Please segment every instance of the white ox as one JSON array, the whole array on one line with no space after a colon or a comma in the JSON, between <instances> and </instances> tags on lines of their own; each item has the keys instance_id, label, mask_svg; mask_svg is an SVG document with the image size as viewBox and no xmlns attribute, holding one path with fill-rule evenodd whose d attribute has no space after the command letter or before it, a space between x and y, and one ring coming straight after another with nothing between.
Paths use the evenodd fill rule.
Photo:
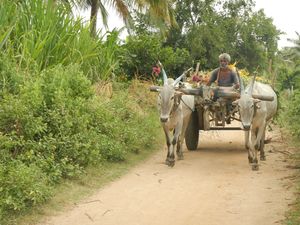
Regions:
<instances>
[{"instance_id":1,"label":"white ox","mask_svg":"<svg viewBox=\"0 0 300 225\"><path fill-rule=\"evenodd\" d=\"M265 159L264 144L266 127L276 113L277 109L277 98L276 94L273 89L269 85L254 81L256 77L254 77L252 82L246 87L245 91L242 90L242 93L239 99L232 104L238 104L240 115L241 122L243 127L245 131L245 145L248 152L248 159L252 166L252 170L259 170L257 155L258 151L260 151L260 160L264 161ZM274 100L270 101L264 101L252 97L255 96L264 96ZM250 133L251 131L251 136L249 139Z\"/></svg>"},{"instance_id":2,"label":"white ox","mask_svg":"<svg viewBox=\"0 0 300 225\"><path fill-rule=\"evenodd\" d=\"M179 82L185 74L184 73L174 81L173 79L168 79L165 72L163 68L162 69L164 85L158 89L159 94L158 97L158 108L160 115L160 121L164 131L166 139L166 142L168 149L167 157L165 163L172 168L175 164L175 147L178 159L183 159L183 144L185 133L191 114L194 109L194 96L188 95L183 95L183 93L176 91L175 87Z\"/></svg>"}]
</instances>

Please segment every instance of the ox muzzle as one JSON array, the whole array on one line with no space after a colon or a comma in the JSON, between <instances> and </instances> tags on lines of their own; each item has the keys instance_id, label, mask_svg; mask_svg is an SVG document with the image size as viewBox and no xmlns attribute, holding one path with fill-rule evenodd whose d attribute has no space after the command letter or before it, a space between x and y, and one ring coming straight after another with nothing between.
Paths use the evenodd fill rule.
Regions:
<instances>
[{"instance_id":1,"label":"ox muzzle","mask_svg":"<svg viewBox=\"0 0 300 225\"><path fill-rule=\"evenodd\" d=\"M168 116L161 116L160 118L160 122L163 123L164 123L168 122L169 118Z\"/></svg>"},{"instance_id":2,"label":"ox muzzle","mask_svg":"<svg viewBox=\"0 0 300 225\"><path fill-rule=\"evenodd\" d=\"M252 125L248 124L243 124L242 122L243 130L248 131L250 130L250 126Z\"/></svg>"}]
</instances>

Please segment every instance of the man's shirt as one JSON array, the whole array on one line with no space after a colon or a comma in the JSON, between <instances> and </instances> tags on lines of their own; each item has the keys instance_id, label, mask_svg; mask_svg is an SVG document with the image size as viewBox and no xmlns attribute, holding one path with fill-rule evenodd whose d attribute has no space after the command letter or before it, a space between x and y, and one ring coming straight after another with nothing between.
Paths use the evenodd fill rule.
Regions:
<instances>
[{"instance_id":1,"label":"man's shirt","mask_svg":"<svg viewBox=\"0 0 300 225\"><path fill-rule=\"evenodd\" d=\"M239 84L238 78L236 73L232 70L228 68L218 68L214 70L213 70L210 77L209 84L209 85L214 82L217 81L217 85L227 87Z\"/></svg>"}]
</instances>

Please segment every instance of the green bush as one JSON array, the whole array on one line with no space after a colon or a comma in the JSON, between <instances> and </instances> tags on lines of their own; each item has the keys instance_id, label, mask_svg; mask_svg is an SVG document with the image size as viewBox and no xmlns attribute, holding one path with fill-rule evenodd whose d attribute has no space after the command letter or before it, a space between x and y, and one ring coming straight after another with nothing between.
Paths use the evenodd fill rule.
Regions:
<instances>
[{"instance_id":1,"label":"green bush","mask_svg":"<svg viewBox=\"0 0 300 225\"><path fill-rule=\"evenodd\" d=\"M71 65L66 67L57 66L45 71L39 76L33 76L25 82L18 84L19 92L2 92L3 98L0 102L0 163L1 167L0 178L1 195L0 200L0 211L4 214L11 211L21 210L44 201L49 198L52 188L64 178L74 178L83 173L87 166L100 164L106 161L115 162L124 161L129 153L138 153L141 149L151 145L155 137L155 128L159 127L154 125L157 121L149 120L150 113L144 110L154 108L148 101L139 98L146 98L145 93L137 98L130 96L135 93L129 93L130 85L120 85L110 100L104 100L102 96L96 96L87 77L80 71L80 65ZM135 92L140 93L144 88Z\"/></svg>"},{"instance_id":2,"label":"green bush","mask_svg":"<svg viewBox=\"0 0 300 225\"><path fill-rule=\"evenodd\" d=\"M23 77L17 70L14 63L13 64L12 60L2 53L0 53L0 97L2 97L4 92L13 93L17 93L19 90L19 86L23 81Z\"/></svg>"},{"instance_id":3,"label":"green bush","mask_svg":"<svg viewBox=\"0 0 300 225\"><path fill-rule=\"evenodd\" d=\"M151 145L155 138L156 121L148 119L154 116L147 111L155 108L149 102L144 91L147 87L142 87L137 99L129 95L130 83L120 85L114 92L112 99L104 100L103 96L96 96L92 88L91 84L100 80L106 80L110 78L112 73L119 69L118 62L119 56L126 61L125 49L121 55L118 40L119 32L111 32L105 41L90 38L88 27L84 27L79 20L74 21L70 12L61 5L53 6L51 1L11 1L5 0L1 2L0 15L0 49L0 127L0 225L4 215L7 219L16 212L20 212L32 206L43 202L51 197L51 191L55 185L65 179L75 178L85 172L86 167L108 162L118 162L126 159L129 153L137 153L146 147ZM141 68L146 68L142 61ZM164 55L169 58L168 51Z\"/></svg>"},{"instance_id":4,"label":"green bush","mask_svg":"<svg viewBox=\"0 0 300 225\"><path fill-rule=\"evenodd\" d=\"M186 69L192 66L192 60L189 53L186 49L182 49L178 48L175 50L170 47L163 47L162 40L158 37L154 35L140 35L138 36L130 37L127 41L123 48L122 52L120 52L120 64L124 73L130 78L134 78L134 76L144 79L149 80L151 79L152 67L160 60L164 66L164 67L169 77L177 77Z\"/></svg>"},{"instance_id":5,"label":"green bush","mask_svg":"<svg viewBox=\"0 0 300 225\"><path fill-rule=\"evenodd\" d=\"M40 170L40 168L34 165L28 166L22 162L18 160L12 160L4 163L0 163L0 212L19 211L24 209L29 206L31 206L44 201L50 196L51 192L51 188L49 185L47 176Z\"/></svg>"},{"instance_id":6,"label":"green bush","mask_svg":"<svg viewBox=\"0 0 300 225\"><path fill-rule=\"evenodd\" d=\"M288 129L291 130L293 135L297 137L299 140L300 136L300 90L296 90L292 96L288 101L282 101L282 103L284 102L282 113L282 115L281 116L283 121L286 121L282 124L288 124Z\"/></svg>"}]
</instances>

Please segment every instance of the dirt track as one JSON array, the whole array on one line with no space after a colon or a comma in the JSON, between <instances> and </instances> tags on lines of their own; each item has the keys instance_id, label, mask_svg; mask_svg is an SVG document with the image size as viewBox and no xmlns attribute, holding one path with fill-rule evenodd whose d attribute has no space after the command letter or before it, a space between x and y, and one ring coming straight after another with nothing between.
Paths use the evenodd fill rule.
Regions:
<instances>
[{"instance_id":1,"label":"dirt track","mask_svg":"<svg viewBox=\"0 0 300 225\"><path fill-rule=\"evenodd\" d=\"M288 169L285 157L286 148L281 142L281 137L279 133L271 133L266 136L272 136L272 142L266 146L266 153L267 161L260 163L260 171L252 171L248 163L247 154L244 148L243 131L211 131L202 133L197 151L190 152L185 150L185 160L177 161L174 167L170 168L163 164L166 156L166 149L160 151L144 163L132 169L130 173L100 190L96 194L76 205L71 211L63 212L59 215L47 219L40 224L55 225L265 225L280 224L289 205L293 200L293 184L290 178L293 171Z\"/></svg>"}]
</instances>

